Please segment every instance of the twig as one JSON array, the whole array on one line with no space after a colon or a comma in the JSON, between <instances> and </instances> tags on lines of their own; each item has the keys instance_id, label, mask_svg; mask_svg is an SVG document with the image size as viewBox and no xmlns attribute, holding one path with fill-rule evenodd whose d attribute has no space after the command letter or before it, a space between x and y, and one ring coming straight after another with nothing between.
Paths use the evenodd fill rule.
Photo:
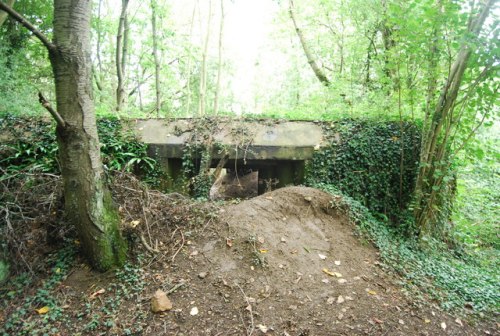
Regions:
<instances>
[{"instance_id":1,"label":"twig","mask_svg":"<svg viewBox=\"0 0 500 336\"><path fill-rule=\"evenodd\" d=\"M255 329L253 314L253 309L251 304L249 301L247 296L240 285L236 282L233 283L239 288L239 289L243 295L248 307L249 307L250 317L250 322L251 324L249 330L247 327L247 336L251 336L253 333Z\"/></svg>"},{"instance_id":2,"label":"twig","mask_svg":"<svg viewBox=\"0 0 500 336\"><path fill-rule=\"evenodd\" d=\"M171 262L173 263L175 259L175 258L177 255L181 250L184 246L185 240L184 236L181 229L180 231L179 229L179 231L181 235L182 240L181 245L178 249L174 254L172 257Z\"/></svg>"},{"instance_id":3,"label":"twig","mask_svg":"<svg viewBox=\"0 0 500 336\"><path fill-rule=\"evenodd\" d=\"M144 235L141 234L140 237L140 239L142 243L146 249L147 250L152 253L159 253L160 251L156 249L151 247L147 242L144 236Z\"/></svg>"},{"instance_id":4,"label":"twig","mask_svg":"<svg viewBox=\"0 0 500 336\"><path fill-rule=\"evenodd\" d=\"M187 284L183 281L175 285L165 293L168 295L173 293L182 287L186 285Z\"/></svg>"},{"instance_id":5,"label":"twig","mask_svg":"<svg viewBox=\"0 0 500 336\"><path fill-rule=\"evenodd\" d=\"M63 128L66 128L66 123L64 120L57 111L53 109L49 101L45 98L41 92L38 93L39 101L42 105L53 117L56 121L59 126Z\"/></svg>"}]
</instances>

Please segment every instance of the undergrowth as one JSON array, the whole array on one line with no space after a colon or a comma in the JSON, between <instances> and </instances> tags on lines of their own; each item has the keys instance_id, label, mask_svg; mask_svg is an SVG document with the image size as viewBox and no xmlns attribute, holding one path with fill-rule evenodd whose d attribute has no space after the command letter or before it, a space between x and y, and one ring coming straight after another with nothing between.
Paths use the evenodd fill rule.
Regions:
<instances>
[{"instance_id":1,"label":"undergrowth","mask_svg":"<svg viewBox=\"0 0 500 336\"><path fill-rule=\"evenodd\" d=\"M16 303L17 307L8 317L0 328L0 335L50 335L57 334L58 330L55 326L55 321L60 321L64 314L62 304L55 298L54 293L59 285L66 277L75 260L76 249L73 244L67 244L65 247L50 255L45 261L48 277L40 284L33 283L34 278L25 272L10 279L6 286L0 288L0 306L5 313L11 304ZM18 304L21 299L22 304Z\"/></svg>"},{"instance_id":2,"label":"undergrowth","mask_svg":"<svg viewBox=\"0 0 500 336\"><path fill-rule=\"evenodd\" d=\"M497 312L500 307L500 284L498 280L500 276L500 265L497 259L491 267L484 267L453 250L447 250L447 247L436 241L430 242L427 246L434 247L423 250L416 239L405 237L382 220L378 219L364 206L358 201L344 194L342 198L343 206L348 209L348 214L351 221L356 224L360 231L368 237L379 250L385 267L398 273L403 278L402 285L414 299L424 300L427 296L448 310L461 310L465 308L472 309L472 313L479 314L493 312ZM318 188L335 195L343 194L332 184L316 183L311 186Z\"/></svg>"},{"instance_id":3,"label":"undergrowth","mask_svg":"<svg viewBox=\"0 0 500 336\"><path fill-rule=\"evenodd\" d=\"M60 174L60 167L58 161L58 149L55 134L55 127L54 123L41 118L35 118L21 117L8 114L0 116L0 130L6 138L0 145L0 169L4 170L1 180L21 171L35 171L56 174ZM159 165L154 159L148 156L147 145L137 140L131 131L127 131L122 128L122 124L117 118L98 119L97 125L101 147L102 161L107 170L125 171L132 172L139 176L147 183L155 187L159 186L162 175Z\"/></svg>"}]
</instances>

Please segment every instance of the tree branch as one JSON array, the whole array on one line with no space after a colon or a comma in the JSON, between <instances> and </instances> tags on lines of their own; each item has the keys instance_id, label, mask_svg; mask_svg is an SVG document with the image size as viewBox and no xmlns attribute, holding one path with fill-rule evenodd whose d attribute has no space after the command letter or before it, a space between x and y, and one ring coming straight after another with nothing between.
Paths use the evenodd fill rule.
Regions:
<instances>
[{"instance_id":1,"label":"tree branch","mask_svg":"<svg viewBox=\"0 0 500 336\"><path fill-rule=\"evenodd\" d=\"M53 109L49 101L45 98L41 92L38 93L39 101L42 105L52 116L60 127L64 128L66 127L66 123L65 121L56 110Z\"/></svg>"},{"instance_id":2,"label":"tree branch","mask_svg":"<svg viewBox=\"0 0 500 336\"><path fill-rule=\"evenodd\" d=\"M304 37L302 32L298 26L295 16L294 9L294 5L292 0L289 0L289 15L292 20L295 30L299 39L308 62L319 81L324 85L328 87L331 84L330 81L320 68L317 63Z\"/></svg>"},{"instance_id":3,"label":"tree branch","mask_svg":"<svg viewBox=\"0 0 500 336\"><path fill-rule=\"evenodd\" d=\"M35 35L49 51L56 51L56 46L51 42L50 42L48 38L34 26L21 15L12 8L2 1L0 1L0 10L5 12L15 20L17 21Z\"/></svg>"}]
</instances>

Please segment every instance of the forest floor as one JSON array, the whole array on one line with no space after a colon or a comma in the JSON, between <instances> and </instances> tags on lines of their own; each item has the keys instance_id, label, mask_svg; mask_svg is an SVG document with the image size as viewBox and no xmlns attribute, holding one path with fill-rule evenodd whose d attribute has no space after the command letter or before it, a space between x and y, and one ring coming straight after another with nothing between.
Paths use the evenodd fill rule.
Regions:
<instances>
[{"instance_id":1,"label":"forest floor","mask_svg":"<svg viewBox=\"0 0 500 336\"><path fill-rule=\"evenodd\" d=\"M498 335L498 324L492 320L482 321L449 315L432 303L414 300L401 284L401 278L385 269L376 249L360 235L338 204L339 198L313 188L301 187L282 188L249 200L220 203L194 202L179 195L148 191L132 179L123 176L114 189L115 198L120 207L130 247L130 261L123 270L103 273L92 272L78 256L73 258L66 267L62 260L38 270L39 278L30 286L10 288L11 295L2 295L5 299L0 312L0 334L11 335L195 335L454 335ZM172 306L170 310L154 313L151 309L151 299L158 290L166 293ZM41 246L32 253L51 256L55 252ZM32 229L30 238L36 241L37 236ZM61 274L60 281L51 281Z\"/></svg>"}]
</instances>

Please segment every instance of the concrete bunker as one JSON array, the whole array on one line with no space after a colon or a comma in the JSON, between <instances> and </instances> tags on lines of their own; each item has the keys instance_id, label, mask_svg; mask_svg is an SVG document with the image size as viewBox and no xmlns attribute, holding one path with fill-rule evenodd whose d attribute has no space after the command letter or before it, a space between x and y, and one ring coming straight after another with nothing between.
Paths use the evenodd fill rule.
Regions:
<instances>
[{"instance_id":1,"label":"concrete bunker","mask_svg":"<svg viewBox=\"0 0 500 336\"><path fill-rule=\"evenodd\" d=\"M261 194L269 190L291 185L297 185L304 182L305 162L312 158L313 152L323 144L323 131L320 123L305 121L284 121L272 120L216 119L202 118L198 119L158 119L136 120L132 126L139 139L148 145L148 154L160 162L169 179L166 183L166 189L176 190L175 181L182 180L186 160L191 160L190 165L201 166L202 154L194 152L185 154L197 145L210 149L210 156L208 164L211 168L215 168L223 162L222 167L239 178L250 172L257 174L257 194Z\"/></svg>"}]
</instances>

